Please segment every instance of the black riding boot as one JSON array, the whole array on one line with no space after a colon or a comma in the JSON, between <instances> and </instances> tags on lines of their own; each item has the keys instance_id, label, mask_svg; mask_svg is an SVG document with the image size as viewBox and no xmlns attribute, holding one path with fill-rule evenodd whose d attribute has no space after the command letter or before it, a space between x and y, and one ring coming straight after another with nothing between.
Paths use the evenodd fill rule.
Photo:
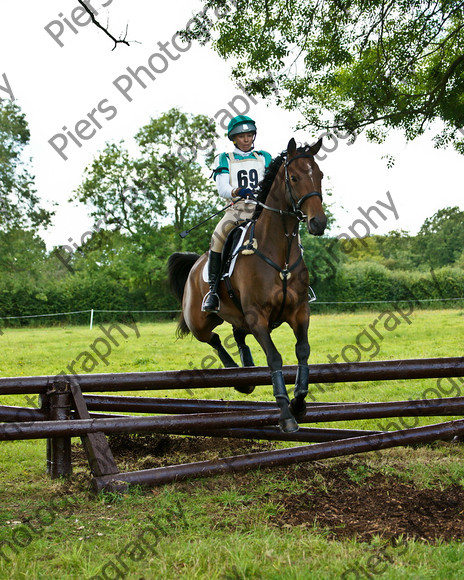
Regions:
<instances>
[{"instance_id":1,"label":"black riding boot","mask_svg":"<svg viewBox=\"0 0 464 580\"><path fill-rule=\"evenodd\" d=\"M222 257L220 252L210 251L209 255L208 274L210 291L204 298L202 306L202 311L209 312L218 312L220 304L219 296L217 292L217 289L220 277L220 273Z\"/></svg>"}]
</instances>

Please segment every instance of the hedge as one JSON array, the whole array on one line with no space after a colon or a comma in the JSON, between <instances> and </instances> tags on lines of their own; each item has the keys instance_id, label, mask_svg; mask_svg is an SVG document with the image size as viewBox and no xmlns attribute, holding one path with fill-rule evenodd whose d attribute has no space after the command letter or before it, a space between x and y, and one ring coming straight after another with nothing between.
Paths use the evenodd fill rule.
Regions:
<instances>
[{"instance_id":1,"label":"hedge","mask_svg":"<svg viewBox=\"0 0 464 580\"><path fill-rule=\"evenodd\" d=\"M404 271L392 271L375 262L357 262L340 265L335 275L314 285L318 300L314 305L313 311L350 311L362 309L379 309L379 302L413 301L417 307L463 307L464 301L433 301L437 299L464 297L464 270L456 267L445 267L432 272ZM69 275L60 279L48 280L40 285L33 281L15 285L12 280L0 280L0 317L33 315L94 309L99 310L175 310L181 308L178 302L171 294L165 277L154 284L130 288L127 282L108 278L102 274L95 276ZM89 318L87 314L78 317L10 320L1 324L19 325L33 322L45 324L61 322L87 323ZM120 318L117 314L100 316L108 320ZM144 316L137 314L135 318L153 320L153 315ZM337 302L338 304L323 305L324 302Z\"/></svg>"}]
</instances>

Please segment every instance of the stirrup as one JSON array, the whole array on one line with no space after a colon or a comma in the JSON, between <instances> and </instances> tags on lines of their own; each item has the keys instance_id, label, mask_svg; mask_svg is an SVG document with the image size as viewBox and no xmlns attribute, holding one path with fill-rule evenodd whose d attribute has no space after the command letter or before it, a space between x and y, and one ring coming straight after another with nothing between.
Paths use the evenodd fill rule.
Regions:
<instances>
[{"instance_id":1,"label":"stirrup","mask_svg":"<svg viewBox=\"0 0 464 580\"><path fill-rule=\"evenodd\" d=\"M218 312L220 308L220 299L218 293L210 290L203 299L202 304L201 311L206 312ZM208 301L214 302L212 304L208 304L207 305Z\"/></svg>"}]
</instances>

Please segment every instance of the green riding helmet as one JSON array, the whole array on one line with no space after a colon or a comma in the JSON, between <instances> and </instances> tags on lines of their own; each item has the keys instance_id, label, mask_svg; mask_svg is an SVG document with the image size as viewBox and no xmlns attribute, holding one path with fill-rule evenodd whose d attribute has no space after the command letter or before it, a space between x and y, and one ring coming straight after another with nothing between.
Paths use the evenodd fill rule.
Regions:
<instances>
[{"instance_id":1,"label":"green riding helmet","mask_svg":"<svg viewBox=\"0 0 464 580\"><path fill-rule=\"evenodd\" d=\"M228 138L232 141L234 136L241 133L252 132L256 133L257 129L254 120L247 116L241 115L235 117L229 122L228 127Z\"/></svg>"}]
</instances>

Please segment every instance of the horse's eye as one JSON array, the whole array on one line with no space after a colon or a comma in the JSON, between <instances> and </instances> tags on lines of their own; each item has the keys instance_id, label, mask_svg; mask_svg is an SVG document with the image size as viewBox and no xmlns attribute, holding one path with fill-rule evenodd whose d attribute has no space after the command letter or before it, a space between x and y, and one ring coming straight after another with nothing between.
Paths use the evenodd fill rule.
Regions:
<instances>
[{"instance_id":1,"label":"horse's eye","mask_svg":"<svg viewBox=\"0 0 464 580\"><path fill-rule=\"evenodd\" d=\"M298 181L297 180L296 176L292 175L291 178L292 181L294 182Z\"/></svg>"}]
</instances>

